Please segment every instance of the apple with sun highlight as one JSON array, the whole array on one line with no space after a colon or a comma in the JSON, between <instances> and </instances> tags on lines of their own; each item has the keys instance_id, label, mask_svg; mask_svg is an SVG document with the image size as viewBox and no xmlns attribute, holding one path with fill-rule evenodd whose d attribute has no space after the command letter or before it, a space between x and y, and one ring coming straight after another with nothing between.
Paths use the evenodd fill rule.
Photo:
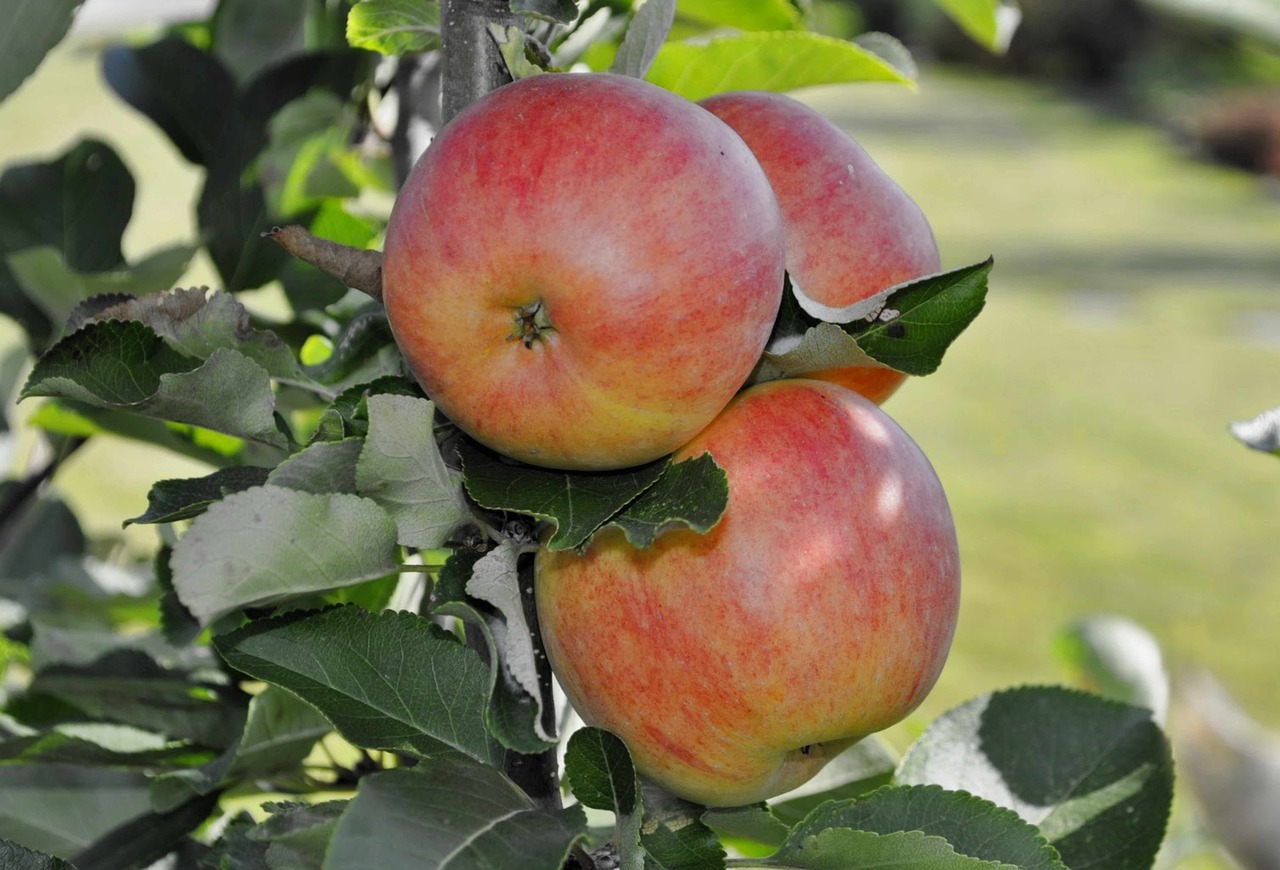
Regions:
<instances>
[{"instance_id":1,"label":"apple with sun highlight","mask_svg":"<svg viewBox=\"0 0 1280 870\"><path fill-rule=\"evenodd\" d=\"M705 536L688 530L667 531L648 548L636 549L613 527L598 533L583 553L540 550L536 562L535 592L541 629L553 670L583 721L613 732L626 743L640 772L679 797L712 806L737 806L766 799L803 784L834 756L861 738L898 722L922 701L943 667L956 623L960 583L957 541L948 503L934 470L915 442L875 404L842 386L798 378L760 384L741 393L707 428L676 454L676 462L710 453L728 475L728 506L719 523Z\"/></svg>"},{"instance_id":2,"label":"apple with sun highlight","mask_svg":"<svg viewBox=\"0 0 1280 870\"><path fill-rule=\"evenodd\" d=\"M733 92L707 98L699 104L725 121L747 142L771 182L782 210L786 236L786 266L793 287L823 309L842 309L894 286L940 271L941 263L935 237L921 209L851 136L804 103L778 93ZM907 376L888 368L861 369L835 369L808 375L841 383L879 403L893 394Z\"/></svg>"},{"instance_id":3,"label":"apple with sun highlight","mask_svg":"<svg viewBox=\"0 0 1280 870\"><path fill-rule=\"evenodd\" d=\"M541 74L504 86L480 99L445 126L420 159L399 194L388 225L383 267L384 300L393 334L415 376L440 409L465 432L499 452L533 464L568 469L599 470L635 466L671 453L709 423L742 386L764 349L782 297L784 243L781 216L768 180L744 142L719 119L683 98L637 79L605 74Z\"/></svg>"}]
</instances>

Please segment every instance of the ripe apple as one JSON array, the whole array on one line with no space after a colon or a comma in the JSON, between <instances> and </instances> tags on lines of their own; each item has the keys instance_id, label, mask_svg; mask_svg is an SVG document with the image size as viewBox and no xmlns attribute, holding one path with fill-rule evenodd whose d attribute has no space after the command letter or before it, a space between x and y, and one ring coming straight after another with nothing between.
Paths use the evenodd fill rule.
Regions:
<instances>
[{"instance_id":1,"label":"ripe apple","mask_svg":"<svg viewBox=\"0 0 1280 870\"><path fill-rule=\"evenodd\" d=\"M718 118L668 91L631 78L605 74L543 74L502 87L469 107L442 130L414 167L394 205L385 242L384 299L393 333L415 376L445 414L470 435L503 453L534 464L571 469L606 469L637 465L672 452L710 422L740 388L764 349L782 297L784 246L780 214L767 178L742 140Z\"/></svg>"},{"instance_id":2,"label":"ripe apple","mask_svg":"<svg viewBox=\"0 0 1280 870\"><path fill-rule=\"evenodd\" d=\"M810 299L829 308L844 308L893 286L940 271L941 263L934 235L921 209L852 137L811 108L779 93L736 92L709 97L699 104L725 121L746 141L771 181L782 211L786 236L786 265L792 284ZM892 394L907 376L884 368L855 374L846 368L811 375L840 382L879 403Z\"/></svg>"},{"instance_id":3,"label":"ripe apple","mask_svg":"<svg viewBox=\"0 0 1280 870\"><path fill-rule=\"evenodd\" d=\"M956 534L946 498L931 465L913 440L877 406L852 391L819 380L772 381L743 391L706 429L676 454L677 462L709 452L728 474L729 503L720 523L704 536L688 530L668 531L647 549L634 549L614 527L597 534L584 553L539 551L534 589L541 629L553 670L583 721L614 732L628 745L639 771L678 796L714 807L753 803L797 787L852 742L899 721L921 702L942 669L956 622L960 579Z\"/></svg>"}]
</instances>

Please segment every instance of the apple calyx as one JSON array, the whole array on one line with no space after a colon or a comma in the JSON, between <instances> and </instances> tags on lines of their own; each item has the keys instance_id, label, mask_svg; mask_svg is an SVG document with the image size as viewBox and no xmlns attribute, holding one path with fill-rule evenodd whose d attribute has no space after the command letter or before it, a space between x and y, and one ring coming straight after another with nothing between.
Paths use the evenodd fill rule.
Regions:
<instances>
[{"instance_id":1,"label":"apple calyx","mask_svg":"<svg viewBox=\"0 0 1280 870\"><path fill-rule=\"evenodd\" d=\"M534 342L542 340L541 333L545 331L554 331L543 301L540 299L516 309L514 313L514 329L507 335L507 340L520 340L526 348L532 349Z\"/></svg>"}]
</instances>

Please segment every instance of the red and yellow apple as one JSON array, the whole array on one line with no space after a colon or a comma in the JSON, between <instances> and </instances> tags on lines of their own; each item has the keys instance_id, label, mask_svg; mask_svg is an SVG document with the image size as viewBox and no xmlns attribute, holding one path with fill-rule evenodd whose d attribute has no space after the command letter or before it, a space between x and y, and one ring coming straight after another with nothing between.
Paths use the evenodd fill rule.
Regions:
<instances>
[{"instance_id":1,"label":"red and yellow apple","mask_svg":"<svg viewBox=\"0 0 1280 870\"><path fill-rule=\"evenodd\" d=\"M770 180L782 210L786 237L786 266L793 286L809 299L828 309L842 309L898 284L940 271L941 265L935 238L922 210L852 137L807 105L778 93L734 92L706 98L699 104L728 123L748 144ZM840 368L810 375L844 384L879 403L892 394L907 375L885 368L871 368L863 372Z\"/></svg>"},{"instance_id":2,"label":"red and yellow apple","mask_svg":"<svg viewBox=\"0 0 1280 870\"><path fill-rule=\"evenodd\" d=\"M639 771L678 796L714 807L756 802L797 787L852 742L899 721L919 704L940 674L956 624L960 578L956 535L945 494L925 454L891 418L864 397L834 384L802 379L769 382L744 391L702 432L676 454L677 462L709 452L726 472L729 492L726 512L709 534L670 530L645 549L634 548L616 528L599 532L584 552L538 552L535 591L541 629L554 673L584 721L615 733L628 745Z\"/></svg>"},{"instance_id":3,"label":"red and yellow apple","mask_svg":"<svg viewBox=\"0 0 1280 870\"><path fill-rule=\"evenodd\" d=\"M443 129L411 171L391 214L384 251L384 301L396 341L424 390L462 430L504 454L538 465L572 469L606 469L637 465L673 452L712 420L740 388L763 351L782 297L784 244L780 212L767 179L746 145L726 124L689 101L639 80L606 74L542 74L502 87L469 107Z\"/></svg>"}]
</instances>

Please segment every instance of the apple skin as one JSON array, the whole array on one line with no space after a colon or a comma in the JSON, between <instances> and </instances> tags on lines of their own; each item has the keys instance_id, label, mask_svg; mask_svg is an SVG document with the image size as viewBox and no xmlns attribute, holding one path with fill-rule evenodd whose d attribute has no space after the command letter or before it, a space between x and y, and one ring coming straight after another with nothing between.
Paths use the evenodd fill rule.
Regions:
<instances>
[{"instance_id":1,"label":"apple skin","mask_svg":"<svg viewBox=\"0 0 1280 870\"><path fill-rule=\"evenodd\" d=\"M673 452L713 419L743 384L764 348L782 297L784 244L780 213L767 179L747 147L727 125L687 100L637 79L605 74L543 74L502 87L473 104L444 128L414 167L391 212L384 252L384 299L393 333L416 378L445 414L472 437L505 454L538 465L570 469L604 469L634 466Z\"/></svg>"},{"instance_id":2,"label":"apple skin","mask_svg":"<svg viewBox=\"0 0 1280 870\"><path fill-rule=\"evenodd\" d=\"M786 264L793 286L815 301L833 308L843 308L896 285L942 270L935 237L921 209L852 137L811 108L779 93L733 92L706 98L700 104L730 125L747 142L772 184L783 214L786 238ZM849 374L847 369L811 374L843 384L878 402L885 401L907 377L903 373Z\"/></svg>"},{"instance_id":3,"label":"apple skin","mask_svg":"<svg viewBox=\"0 0 1280 870\"><path fill-rule=\"evenodd\" d=\"M940 483L922 451L896 423L868 399L835 384L801 379L768 382L743 391L706 430L676 454L677 461L710 452L727 474L730 499L721 521L705 536L686 529L666 532L648 549L633 548L615 527L599 532L584 553L538 551L535 592L541 630L553 671L584 721L617 734L628 746L640 772L678 796L713 807L753 803L790 790L812 777L825 763L856 740L898 722L918 705L934 684L947 656L957 617L960 576L955 527Z\"/></svg>"}]
</instances>

